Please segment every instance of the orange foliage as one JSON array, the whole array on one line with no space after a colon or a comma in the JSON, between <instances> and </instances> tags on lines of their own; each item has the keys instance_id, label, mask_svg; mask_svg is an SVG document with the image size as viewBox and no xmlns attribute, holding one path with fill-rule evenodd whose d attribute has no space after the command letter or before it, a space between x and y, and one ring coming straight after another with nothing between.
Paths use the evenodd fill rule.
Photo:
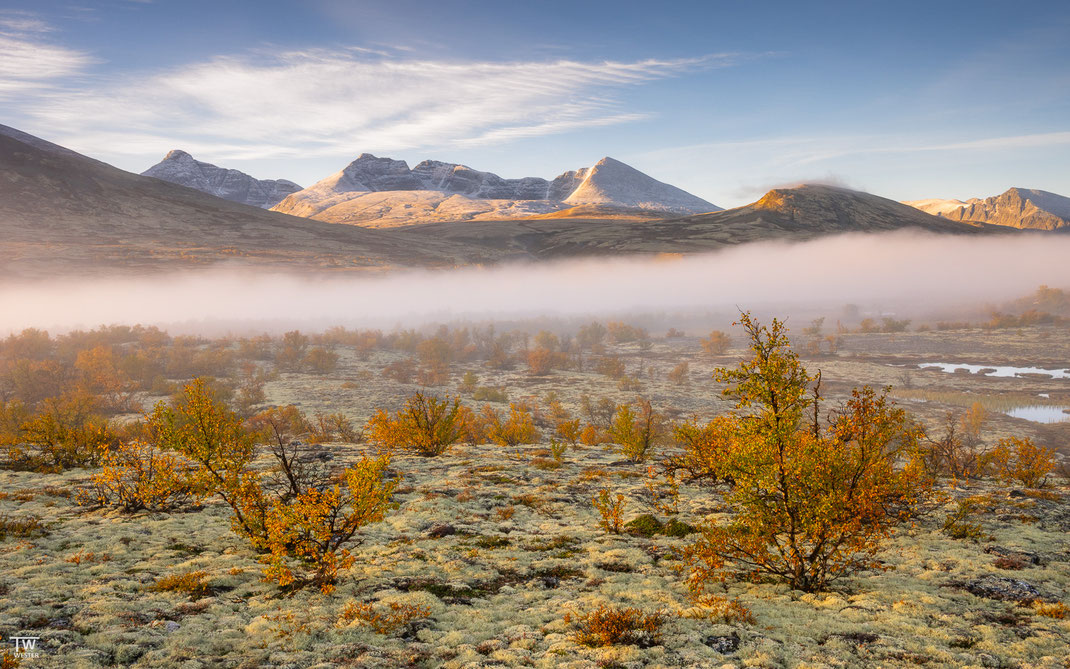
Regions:
<instances>
[{"instance_id":1,"label":"orange foliage","mask_svg":"<svg viewBox=\"0 0 1070 669\"><path fill-rule=\"evenodd\" d=\"M860 570L880 566L873 558L882 543L931 491L932 482L916 456L918 435L902 410L890 406L885 397L868 388L859 389L827 425L820 425L820 376L810 377L790 348L783 324L775 319L768 329L743 314L741 320L751 339L753 356L736 370L718 370L717 379L730 384L724 395L737 398L736 415L716 425L711 444L727 444L723 457L715 459L714 472L733 481L727 499L738 513L727 526L707 526L698 541L685 551L690 568L689 587L698 594L711 579L723 579L730 567L754 577L774 576L803 591L821 590L834 578ZM908 464L900 468L897 463L905 458Z\"/></svg>"}]
</instances>

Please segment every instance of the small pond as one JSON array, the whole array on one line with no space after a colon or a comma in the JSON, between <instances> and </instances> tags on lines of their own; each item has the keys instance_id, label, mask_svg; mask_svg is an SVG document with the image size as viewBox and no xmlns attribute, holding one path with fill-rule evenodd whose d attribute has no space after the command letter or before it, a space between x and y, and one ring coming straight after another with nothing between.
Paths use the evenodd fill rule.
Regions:
<instances>
[{"instance_id":1,"label":"small pond","mask_svg":"<svg viewBox=\"0 0 1070 669\"><path fill-rule=\"evenodd\" d=\"M1056 379L1065 379L1070 378L1070 369L1046 369L1035 367L1022 367L968 364L936 362L932 363L921 363L917 366L922 369L936 367L945 372L951 373L961 369L973 374L977 374L983 370L985 371L985 376L1011 378L1027 374L1046 375Z\"/></svg>"},{"instance_id":2,"label":"small pond","mask_svg":"<svg viewBox=\"0 0 1070 669\"><path fill-rule=\"evenodd\" d=\"M1067 413L1067 407L1057 406L1034 405L1030 406L1021 406L1004 412L1011 417L1020 418L1039 423L1056 423L1070 420L1070 413Z\"/></svg>"}]
</instances>

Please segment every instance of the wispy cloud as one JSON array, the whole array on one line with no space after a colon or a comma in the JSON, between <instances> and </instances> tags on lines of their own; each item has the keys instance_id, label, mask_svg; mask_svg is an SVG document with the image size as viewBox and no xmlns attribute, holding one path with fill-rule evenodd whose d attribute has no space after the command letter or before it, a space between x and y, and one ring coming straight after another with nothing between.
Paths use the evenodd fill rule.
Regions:
<instances>
[{"instance_id":1,"label":"wispy cloud","mask_svg":"<svg viewBox=\"0 0 1070 669\"><path fill-rule=\"evenodd\" d=\"M488 144L597 126L629 122L645 118L642 110L627 110L614 96L614 91L702 68L731 66L737 59L732 53L692 59L588 62L561 60L550 62L445 62L369 53L369 49L312 50L218 58L136 78L125 77L95 87L40 96L24 109L37 121L64 130L61 139L87 152L140 154L151 146L153 155L174 146L212 145L215 159L330 155L456 145ZM137 141L117 142L120 133Z\"/></svg>"},{"instance_id":2,"label":"wispy cloud","mask_svg":"<svg viewBox=\"0 0 1070 669\"><path fill-rule=\"evenodd\" d=\"M19 96L24 102L26 93L43 90L54 85L61 79L81 72L95 60L87 53L50 43L43 35L53 31L52 26L28 12L0 12L0 101Z\"/></svg>"}]
</instances>

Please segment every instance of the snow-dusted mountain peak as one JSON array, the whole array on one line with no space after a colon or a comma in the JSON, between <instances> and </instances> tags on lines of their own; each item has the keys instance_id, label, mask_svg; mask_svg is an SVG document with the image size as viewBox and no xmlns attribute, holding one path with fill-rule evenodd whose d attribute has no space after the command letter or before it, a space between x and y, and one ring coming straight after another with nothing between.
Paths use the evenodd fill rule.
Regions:
<instances>
[{"instance_id":1,"label":"snow-dusted mountain peak","mask_svg":"<svg viewBox=\"0 0 1070 669\"><path fill-rule=\"evenodd\" d=\"M141 174L188 187L232 201L267 209L277 204L288 195L302 189L298 184L287 180L260 180L237 170L222 168L209 163L198 161L184 150L175 149L168 152L161 162L151 167Z\"/></svg>"}]
</instances>

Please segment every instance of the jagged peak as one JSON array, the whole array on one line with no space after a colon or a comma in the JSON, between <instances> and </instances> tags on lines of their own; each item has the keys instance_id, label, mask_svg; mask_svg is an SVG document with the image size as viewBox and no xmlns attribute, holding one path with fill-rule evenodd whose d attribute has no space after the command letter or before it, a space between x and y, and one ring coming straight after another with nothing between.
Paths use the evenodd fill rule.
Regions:
<instances>
[{"instance_id":1,"label":"jagged peak","mask_svg":"<svg viewBox=\"0 0 1070 669\"><path fill-rule=\"evenodd\" d=\"M164 160L193 160L192 155L185 151L180 149L172 149L165 156Z\"/></svg>"}]
</instances>

